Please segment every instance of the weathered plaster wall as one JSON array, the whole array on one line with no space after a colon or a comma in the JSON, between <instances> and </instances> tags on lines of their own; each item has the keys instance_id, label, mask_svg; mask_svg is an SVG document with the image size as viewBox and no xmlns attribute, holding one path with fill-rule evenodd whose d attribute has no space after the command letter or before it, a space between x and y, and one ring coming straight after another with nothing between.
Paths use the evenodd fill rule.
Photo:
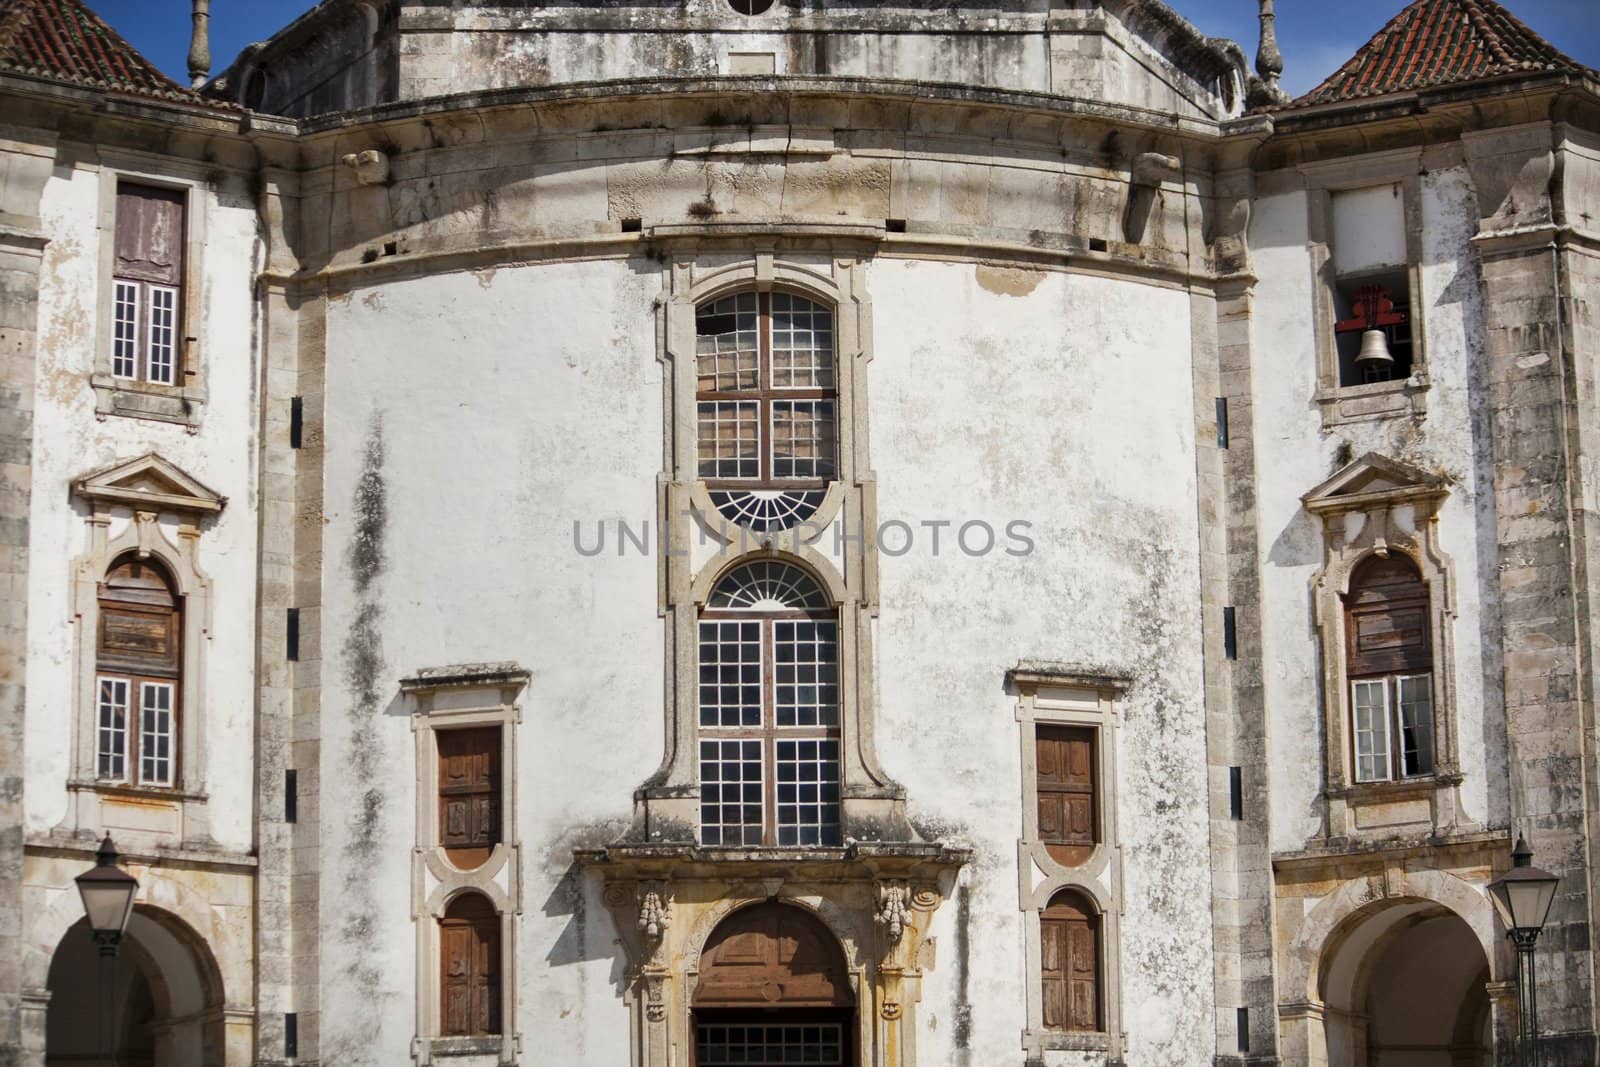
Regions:
<instances>
[{"instance_id":1,"label":"weathered plaster wall","mask_svg":"<svg viewBox=\"0 0 1600 1067\"><path fill-rule=\"evenodd\" d=\"M1213 1049L1209 866L1205 754L1188 301L1183 292L1101 278L947 263L878 261L870 273L878 349L871 367L871 434L881 522L903 520L917 532L909 552L880 555L881 608L877 636L880 753L887 771L905 784L913 823L976 848L957 898L934 915L938 965L925 979L918 1062L981 1065L1019 1056L1026 987L1015 843L1021 832L1020 752L1014 695L1005 692L1004 671L1026 656L1126 669L1136 680L1119 713L1117 807L1123 862L1122 991L1129 1063L1209 1064ZM993 553L969 557L956 540L962 522L982 519L1002 533ZM1004 526L1015 518L1031 522L1032 553L1007 556ZM926 522L949 521L936 554Z\"/></svg>"},{"instance_id":2,"label":"weathered plaster wall","mask_svg":"<svg viewBox=\"0 0 1600 1067\"><path fill-rule=\"evenodd\" d=\"M28 787L27 832L48 833L67 817L75 702L93 697L77 691L74 650L80 638L72 614L71 561L85 549L85 505L71 496L71 481L114 463L155 451L229 499L221 514L202 523L198 559L213 583L213 620L205 667L206 707L182 709L188 722L204 715L208 747L205 788L211 835L222 848L244 852L252 846L252 743L257 519L255 512L256 359L251 296L256 241L254 204L243 188L224 187L201 195L207 235L204 291L186 296L204 303L199 357L206 362L210 398L197 433L180 425L118 416L98 420L89 381L95 349L100 284L98 218L102 173L96 165L84 162L58 170L45 188L41 216L53 239L46 250L41 275L31 551L28 681L33 707L55 712L29 716L27 728ZM162 531L175 542L176 520L163 518ZM112 537L131 517L113 513Z\"/></svg>"},{"instance_id":3,"label":"weathered plaster wall","mask_svg":"<svg viewBox=\"0 0 1600 1067\"><path fill-rule=\"evenodd\" d=\"M1481 419L1482 309L1476 268L1469 240L1476 227L1471 188L1464 167L1436 168L1422 178L1423 261L1420 312L1425 316L1427 364L1431 380L1425 421L1403 418L1353 423L1324 432L1313 397L1316 384L1316 339L1311 322L1314 276L1308 248L1307 200L1304 192L1285 192L1256 201L1249 233L1257 278L1254 305L1258 365L1253 392L1262 556L1263 682L1267 691L1271 761L1275 767L1321 767L1322 724L1319 652L1312 616L1310 581L1323 562L1322 527L1300 504L1300 497L1350 460L1371 450L1447 477L1451 493L1440 510L1440 540L1453 565L1457 614L1454 627L1455 691L1461 755L1463 822L1503 827L1507 820L1503 714L1497 696L1496 612L1484 603L1484 581L1493 582L1493 519L1483 492L1491 477ZM1296 851L1319 829L1320 776L1309 771L1272 776L1273 850Z\"/></svg>"},{"instance_id":4,"label":"weathered plaster wall","mask_svg":"<svg viewBox=\"0 0 1600 1067\"><path fill-rule=\"evenodd\" d=\"M415 997L412 942L390 932L411 928L410 849L415 830L414 739L397 680L421 667L509 659L530 669L516 758L523 887L518 974L525 1053L560 1047L576 1062L627 1062L616 936L595 889L571 869L573 846L609 842L627 829L633 790L660 763L663 722L662 629L657 613L657 560L630 547L619 557L616 522L656 529L656 480L662 457L662 387L652 304L662 285L654 264L636 259L452 274L361 289L328 301L326 455L321 805L323 854L356 861L326 865L322 878L322 1059L329 1063L407 1063ZM606 525L605 552L584 557L573 546L575 521L592 548L597 522Z\"/></svg>"}]
</instances>

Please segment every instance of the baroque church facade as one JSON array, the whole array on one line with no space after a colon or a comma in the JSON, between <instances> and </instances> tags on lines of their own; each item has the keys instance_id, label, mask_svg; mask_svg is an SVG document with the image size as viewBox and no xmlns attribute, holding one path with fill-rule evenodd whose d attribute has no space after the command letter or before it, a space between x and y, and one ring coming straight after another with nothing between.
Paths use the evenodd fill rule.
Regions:
<instances>
[{"instance_id":1,"label":"baroque church facade","mask_svg":"<svg viewBox=\"0 0 1600 1067\"><path fill-rule=\"evenodd\" d=\"M1157 0L997 0L965 5L805 0L326 0L213 75L199 0L189 88L169 81L78 0L0 0L0 567L0 1064L95 1063L106 995L116 1063L227 1065L1245 1065L1429 1067L1511 1063L1518 1020L1515 956L1486 893L1521 836L1561 884L1535 956L1544 1064L1600 1063L1593 925L1600 907L1594 511L1600 443L1600 75L1555 50L1493 0L1417 0L1307 96L1284 94L1268 0L1255 62ZM140 889L106 989L74 885L108 834Z\"/></svg>"}]
</instances>

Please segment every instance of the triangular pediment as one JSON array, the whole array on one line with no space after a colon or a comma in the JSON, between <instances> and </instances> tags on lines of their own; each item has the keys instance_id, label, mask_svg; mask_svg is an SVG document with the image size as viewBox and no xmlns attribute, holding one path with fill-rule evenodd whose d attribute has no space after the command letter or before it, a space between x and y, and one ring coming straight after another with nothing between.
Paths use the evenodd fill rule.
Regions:
<instances>
[{"instance_id":1,"label":"triangular pediment","mask_svg":"<svg viewBox=\"0 0 1600 1067\"><path fill-rule=\"evenodd\" d=\"M1412 500L1441 498L1449 493L1445 479L1416 467L1375 453L1366 454L1348 464L1302 497L1305 507L1316 514L1361 509L1384 503L1399 503Z\"/></svg>"},{"instance_id":2,"label":"triangular pediment","mask_svg":"<svg viewBox=\"0 0 1600 1067\"><path fill-rule=\"evenodd\" d=\"M149 511L168 511L184 513L217 513L225 506L227 500L174 464L154 452L123 462L79 478L74 484L76 494L97 503L119 504Z\"/></svg>"}]
</instances>

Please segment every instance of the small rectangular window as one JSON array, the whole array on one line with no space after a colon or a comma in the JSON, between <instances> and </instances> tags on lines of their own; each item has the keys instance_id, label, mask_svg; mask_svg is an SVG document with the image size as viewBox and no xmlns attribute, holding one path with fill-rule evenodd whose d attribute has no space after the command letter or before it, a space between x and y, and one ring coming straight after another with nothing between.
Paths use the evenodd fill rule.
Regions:
<instances>
[{"instance_id":1,"label":"small rectangular window","mask_svg":"<svg viewBox=\"0 0 1600 1067\"><path fill-rule=\"evenodd\" d=\"M171 747L173 738L172 704L173 688L168 683L142 683L141 688L141 729L139 746L141 783L151 785L170 786L173 780Z\"/></svg>"},{"instance_id":2,"label":"small rectangular window","mask_svg":"<svg viewBox=\"0 0 1600 1067\"><path fill-rule=\"evenodd\" d=\"M117 189L113 277L112 370L114 378L163 386L177 386L183 373L180 343L186 233L185 194L180 190L122 182Z\"/></svg>"},{"instance_id":3,"label":"small rectangular window","mask_svg":"<svg viewBox=\"0 0 1600 1067\"><path fill-rule=\"evenodd\" d=\"M1352 686L1352 706L1355 723L1355 743L1357 766L1357 782L1384 781L1390 779L1388 727L1389 715L1388 688L1383 679L1353 681Z\"/></svg>"},{"instance_id":4,"label":"small rectangular window","mask_svg":"<svg viewBox=\"0 0 1600 1067\"><path fill-rule=\"evenodd\" d=\"M440 843L459 867L474 867L486 860L500 839L501 727L441 730L437 734L439 767Z\"/></svg>"},{"instance_id":5,"label":"small rectangular window","mask_svg":"<svg viewBox=\"0 0 1600 1067\"><path fill-rule=\"evenodd\" d=\"M1229 768L1230 818L1234 821L1243 821L1242 771L1242 767L1234 766Z\"/></svg>"},{"instance_id":6,"label":"small rectangular window","mask_svg":"<svg viewBox=\"0 0 1600 1067\"><path fill-rule=\"evenodd\" d=\"M1036 759L1039 838L1053 858L1067 866L1077 866L1087 861L1099 839L1096 761L1096 732L1093 728L1039 725L1036 729Z\"/></svg>"},{"instance_id":7,"label":"small rectangular window","mask_svg":"<svg viewBox=\"0 0 1600 1067\"><path fill-rule=\"evenodd\" d=\"M1401 773L1408 777L1431 774L1433 770L1433 722L1430 675L1417 675L1396 678L1398 696Z\"/></svg>"},{"instance_id":8,"label":"small rectangular window","mask_svg":"<svg viewBox=\"0 0 1600 1067\"><path fill-rule=\"evenodd\" d=\"M127 728L130 683L126 679L100 678L98 684L97 776L103 779L118 781L126 778Z\"/></svg>"}]
</instances>

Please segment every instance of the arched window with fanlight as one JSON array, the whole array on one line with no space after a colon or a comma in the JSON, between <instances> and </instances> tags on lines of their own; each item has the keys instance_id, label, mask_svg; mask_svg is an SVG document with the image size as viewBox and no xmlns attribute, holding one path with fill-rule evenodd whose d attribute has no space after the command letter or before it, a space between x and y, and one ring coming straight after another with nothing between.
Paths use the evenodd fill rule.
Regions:
<instances>
[{"instance_id":1,"label":"arched window with fanlight","mask_svg":"<svg viewBox=\"0 0 1600 1067\"><path fill-rule=\"evenodd\" d=\"M1371 556L1354 570L1345 603L1347 662L1353 751L1357 782L1374 782L1425 776L1434 773L1433 657L1428 588L1415 564L1397 552L1384 556Z\"/></svg>"},{"instance_id":2,"label":"arched window with fanlight","mask_svg":"<svg viewBox=\"0 0 1600 1067\"><path fill-rule=\"evenodd\" d=\"M96 775L99 780L168 788L178 783L178 739L181 684L182 611L173 579L161 566L147 559L127 556L112 565L100 587L96 655Z\"/></svg>"},{"instance_id":3,"label":"arched window with fanlight","mask_svg":"<svg viewBox=\"0 0 1600 1067\"><path fill-rule=\"evenodd\" d=\"M837 375L833 309L794 294L777 291L736 293L703 304L696 311L698 474L722 516L758 532L786 529L808 520L818 509L837 470Z\"/></svg>"},{"instance_id":4,"label":"arched window with fanlight","mask_svg":"<svg viewBox=\"0 0 1600 1067\"><path fill-rule=\"evenodd\" d=\"M710 846L834 846L840 842L840 723L837 610L823 588L805 569L785 561L765 559L741 563L724 574L710 592L699 621L699 764L701 843Z\"/></svg>"}]
</instances>

